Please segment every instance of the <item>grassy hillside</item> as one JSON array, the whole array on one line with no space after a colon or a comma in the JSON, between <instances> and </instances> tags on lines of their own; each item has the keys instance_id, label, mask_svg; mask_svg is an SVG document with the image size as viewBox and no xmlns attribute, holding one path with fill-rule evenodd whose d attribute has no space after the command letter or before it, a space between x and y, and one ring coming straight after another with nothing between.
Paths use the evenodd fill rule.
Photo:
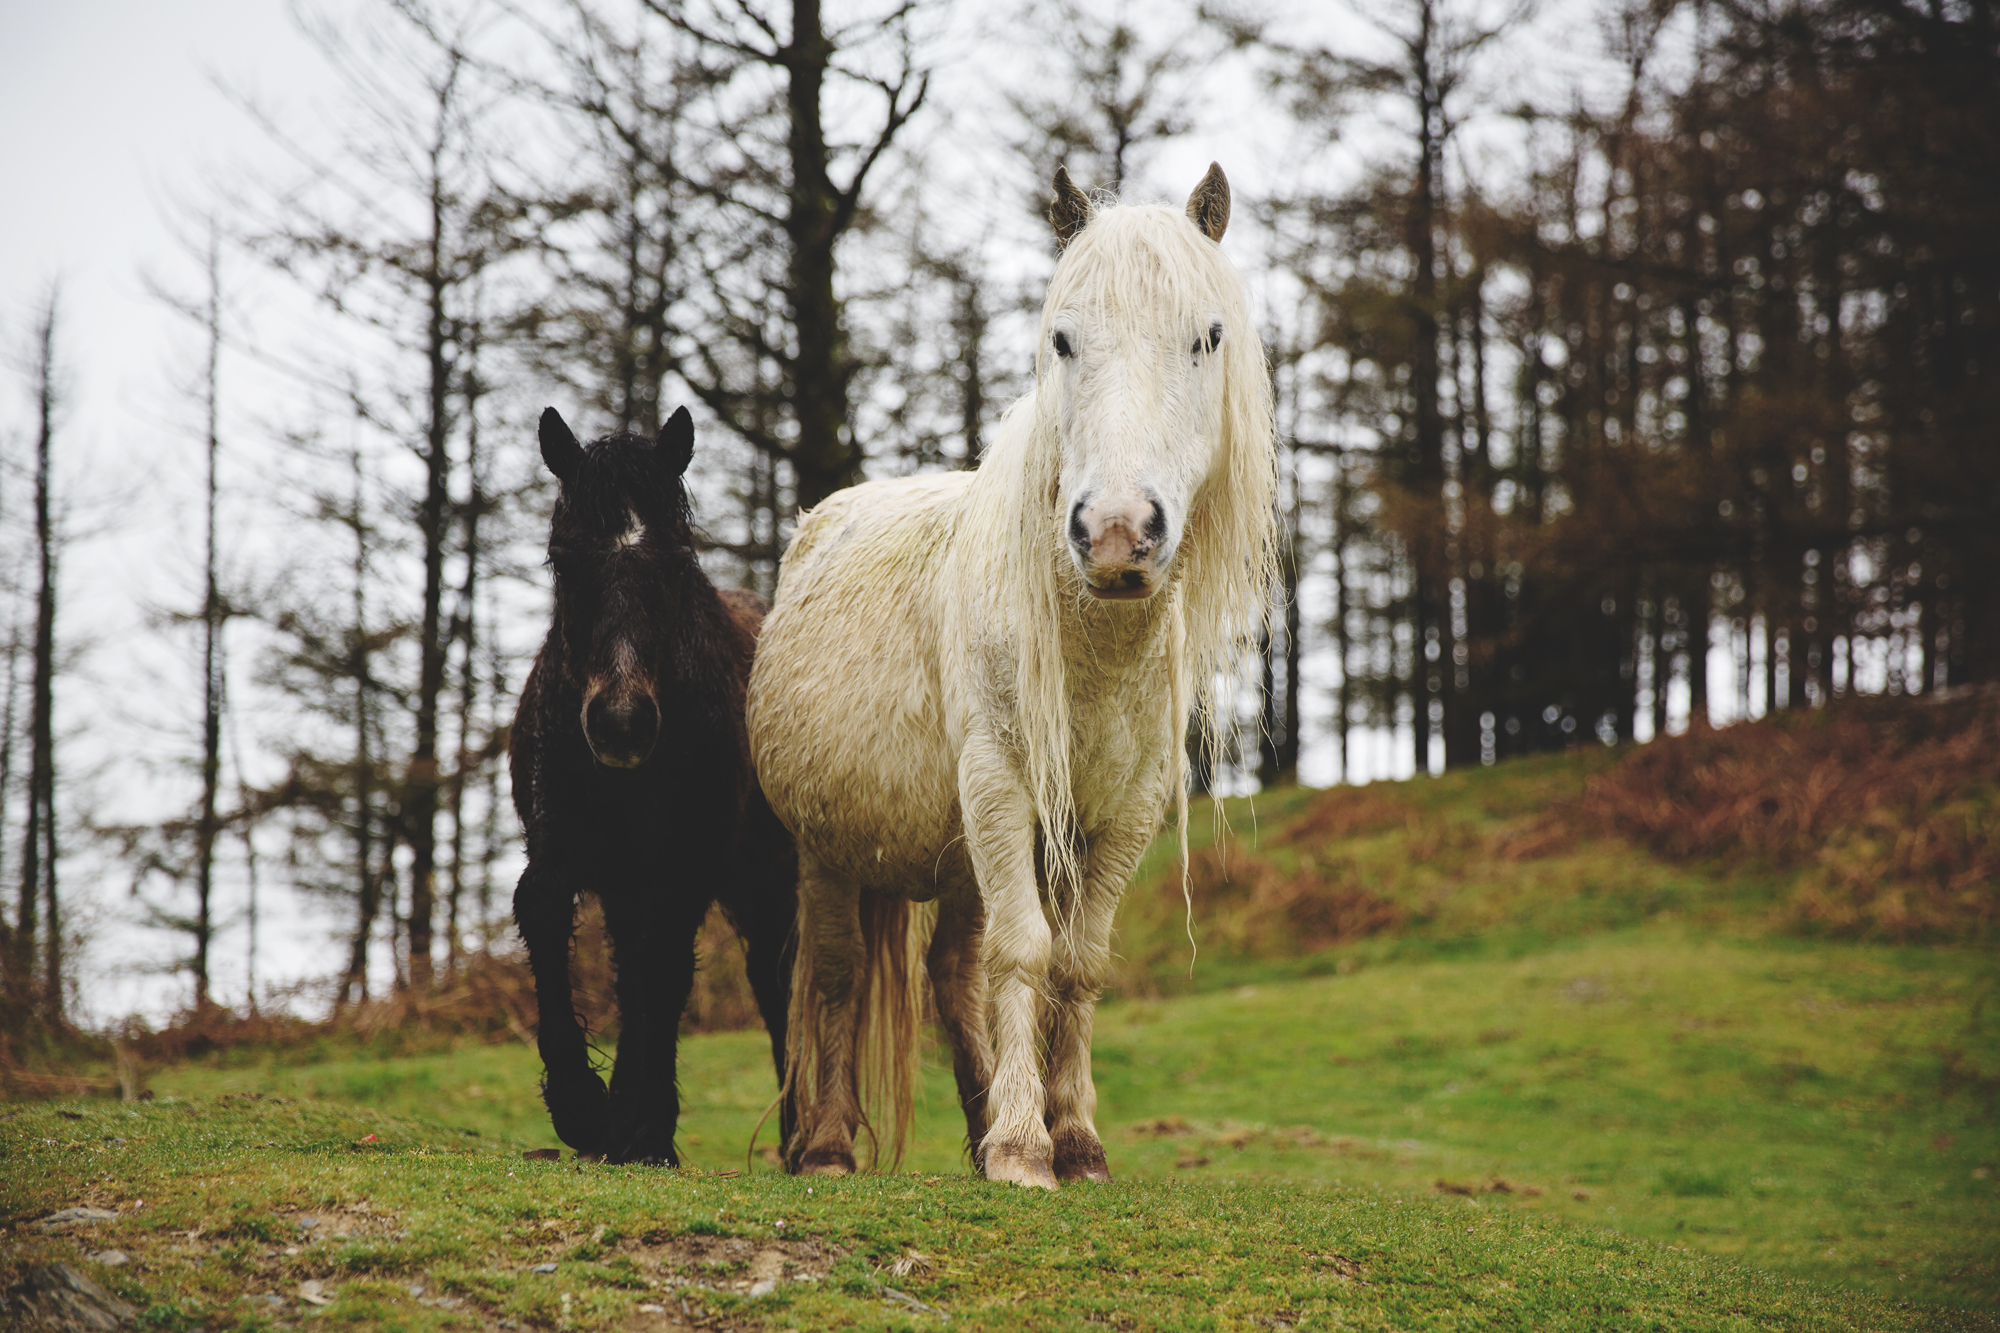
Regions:
<instances>
[{"instance_id":1,"label":"grassy hillside","mask_svg":"<svg viewBox=\"0 0 2000 1333\"><path fill-rule=\"evenodd\" d=\"M1999 749L1966 726L1790 728L1743 728L1622 755L1596 750L1430 780L1327 793L1284 791L1225 806L1235 837L1216 847L1212 811L1197 810L1192 888L1199 958L1190 959L1180 874L1163 840L1120 915L1119 970L1094 1051L1113 1186L1036 1199L968 1179L947 1075L934 1056L905 1175L806 1187L745 1152L773 1086L760 1031L689 1036L681 1144L694 1169L678 1174L522 1159L554 1144L535 1094L535 1055L516 1038L424 1052L343 1038L217 1053L150 1072L160 1103L0 1110L0 1209L11 1222L10 1274L37 1257L117 1245L135 1262L102 1272L160 1307L165 1327L326 1318L365 1327L668 1327L681 1318L714 1326L883 1327L938 1321L885 1286L971 1327L1993 1327L2000 1304L2000 1013L1991 931ZM85 1203L119 1204L116 1219L44 1236L33 1218ZM816 1278L754 1299L733 1287L776 1272ZM295 1219L329 1211L348 1236L336 1244Z\"/></svg>"}]
</instances>

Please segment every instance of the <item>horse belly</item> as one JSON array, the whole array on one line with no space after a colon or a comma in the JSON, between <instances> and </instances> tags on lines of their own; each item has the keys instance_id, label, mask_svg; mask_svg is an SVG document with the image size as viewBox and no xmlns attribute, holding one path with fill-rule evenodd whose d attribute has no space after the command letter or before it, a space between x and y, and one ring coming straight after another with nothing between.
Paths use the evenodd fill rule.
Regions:
<instances>
[{"instance_id":1,"label":"horse belly","mask_svg":"<svg viewBox=\"0 0 2000 1333\"><path fill-rule=\"evenodd\" d=\"M906 711L901 699L861 694L830 713L813 770L794 786L794 811L780 811L806 853L824 869L868 890L927 901L951 881L956 864L945 854L961 841L955 774L938 743L938 730L919 715Z\"/></svg>"},{"instance_id":2,"label":"horse belly","mask_svg":"<svg viewBox=\"0 0 2000 1333\"><path fill-rule=\"evenodd\" d=\"M920 559L887 557L920 550L923 537L882 530L880 506L864 514L838 509L818 521L807 558L788 557L785 580L762 632L749 692L748 729L760 782L775 813L819 868L872 891L926 900L956 879L964 857L949 854L960 844L956 773L937 681L934 636L923 609L929 570ZM866 495L870 485L842 495Z\"/></svg>"}]
</instances>

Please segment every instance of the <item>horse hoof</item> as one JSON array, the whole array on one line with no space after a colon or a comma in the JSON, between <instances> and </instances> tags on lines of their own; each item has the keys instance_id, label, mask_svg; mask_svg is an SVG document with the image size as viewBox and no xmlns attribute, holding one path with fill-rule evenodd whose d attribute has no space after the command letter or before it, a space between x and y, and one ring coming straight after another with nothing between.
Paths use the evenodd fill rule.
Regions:
<instances>
[{"instance_id":1,"label":"horse hoof","mask_svg":"<svg viewBox=\"0 0 2000 1333\"><path fill-rule=\"evenodd\" d=\"M544 1101L551 1115L552 1127L560 1140L580 1153L602 1156L609 1152L612 1135L609 1097L601 1078L593 1072L586 1071L579 1077L549 1078L544 1085Z\"/></svg>"},{"instance_id":2,"label":"horse hoof","mask_svg":"<svg viewBox=\"0 0 2000 1333\"><path fill-rule=\"evenodd\" d=\"M1054 1146L1054 1175L1060 1181L1066 1183L1081 1181L1108 1182L1111 1178L1103 1148L1096 1135L1084 1130L1069 1130L1056 1135Z\"/></svg>"},{"instance_id":3,"label":"horse hoof","mask_svg":"<svg viewBox=\"0 0 2000 1333\"><path fill-rule=\"evenodd\" d=\"M809 1176L843 1177L854 1174L856 1167L851 1152L835 1150L820 1149L809 1151L802 1156L797 1169L797 1174Z\"/></svg>"},{"instance_id":4,"label":"horse hoof","mask_svg":"<svg viewBox=\"0 0 2000 1333\"><path fill-rule=\"evenodd\" d=\"M1048 1159L1011 1146L998 1146L987 1149L984 1159L985 1174L989 1181L1011 1183L1026 1187L1057 1188L1058 1182Z\"/></svg>"}]
</instances>

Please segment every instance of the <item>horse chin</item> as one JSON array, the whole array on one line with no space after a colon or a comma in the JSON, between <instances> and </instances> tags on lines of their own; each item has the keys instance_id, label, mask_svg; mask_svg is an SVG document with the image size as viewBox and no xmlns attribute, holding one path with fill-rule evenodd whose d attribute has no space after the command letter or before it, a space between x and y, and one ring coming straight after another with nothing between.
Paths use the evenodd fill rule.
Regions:
<instances>
[{"instance_id":1,"label":"horse chin","mask_svg":"<svg viewBox=\"0 0 2000 1333\"><path fill-rule=\"evenodd\" d=\"M1119 581L1108 586L1101 586L1093 581L1087 581L1086 586L1090 595L1096 600L1114 602L1126 602L1143 601L1153 597L1161 585L1160 580L1148 580L1135 585Z\"/></svg>"},{"instance_id":2,"label":"horse chin","mask_svg":"<svg viewBox=\"0 0 2000 1333\"><path fill-rule=\"evenodd\" d=\"M615 753L600 751L593 747L592 754L597 764L602 768L625 771L635 770L643 766L650 754Z\"/></svg>"}]
</instances>

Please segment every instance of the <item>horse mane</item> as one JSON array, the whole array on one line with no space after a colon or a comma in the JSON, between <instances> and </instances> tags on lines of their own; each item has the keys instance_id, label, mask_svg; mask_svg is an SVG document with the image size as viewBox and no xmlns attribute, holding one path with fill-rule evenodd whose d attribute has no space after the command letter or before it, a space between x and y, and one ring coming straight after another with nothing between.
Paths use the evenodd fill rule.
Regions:
<instances>
[{"instance_id":1,"label":"horse mane","mask_svg":"<svg viewBox=\"0 0 2000 1333\"><path fill-rule=\"evenodd\" d=\"M981 476L996 476L1007 492L994 517L1011 516L1010 529L992 534L1009 550L1019 650L1016 665L1018 739L1043 836L1043 857L1051 885L1080 889L1082 862L1070 773L1071 729L1065 684L1063 626L1087 615L1119 614L1091 600L1063 550L1059 490L1060 448L1053 396L1038 393L1051 364L1052 314L1081 304L1106 310L1137 297L1154 303L1159 319L1195 327L1213 313L1224 319L1220 458L1190 507L1160 614L1167 615L1172 692L1162 738L1172 756L1183 839L1189 774L1185 739L1195 698L1233 665L1242 645L1266 624L1277 579L1275 505L1277 487L1271 381L1240 274L1179 209L1158 204L1102 207L1065 250L1045 300L1036 365L1037 389L1010 407ZM1212 769L1224 743L1224 709L1210 706L1200 741Z\"/></svg>"}]
</instances>

